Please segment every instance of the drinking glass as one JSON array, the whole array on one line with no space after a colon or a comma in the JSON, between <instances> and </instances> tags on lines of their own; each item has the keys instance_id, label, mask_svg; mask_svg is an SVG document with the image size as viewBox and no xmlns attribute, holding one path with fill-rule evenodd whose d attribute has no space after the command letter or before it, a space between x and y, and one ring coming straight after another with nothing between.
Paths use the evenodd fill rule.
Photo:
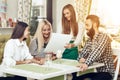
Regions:
<instances>
[{"instance_id":1,"label":"drinking glass","mask_svg":"<svg viewBox=\"0 0 120 80\"><path fill-rule=\"evenodd\" d=\"M51 59L51 54L46 54L45 57L45 64L47 68L45 69L48 70L52 60Z\"/></svg>"},{"instance_id":2,"label":"drinking glass","mask_svg":"<svg viewBox=\"0 0 120 80\"><path fill-rule=\"evenodd\" d=\"M60 50L58 50L56 54L57 60L58 58L59 63L61 63L60 59L62 58L62 51Z\"/></svg>"}]
</instances>

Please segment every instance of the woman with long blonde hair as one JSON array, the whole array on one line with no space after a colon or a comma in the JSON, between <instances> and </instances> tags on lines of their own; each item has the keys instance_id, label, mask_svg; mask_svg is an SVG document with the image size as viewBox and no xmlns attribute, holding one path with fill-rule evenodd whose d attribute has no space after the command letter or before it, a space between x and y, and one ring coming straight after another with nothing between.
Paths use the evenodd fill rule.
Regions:
<instances>
[{"instance_id":1,"label":"woman with long blonde hair","mask_svg":"<svg viewBox=\"0 0 120 80\"><path fill-rule=\"evenodd\" d=\"M37 58L38 57L45 57L45 53L43 52L45 47L46 47L47 43L48 43L51 36L52 31L52 27L49 21L45 20L44 20L40 22L39 22L35 35L34 35L32 40L30 44L30 48L29 46L30 50L30 52L33 56Z\"/></svg>"}]
</instances>

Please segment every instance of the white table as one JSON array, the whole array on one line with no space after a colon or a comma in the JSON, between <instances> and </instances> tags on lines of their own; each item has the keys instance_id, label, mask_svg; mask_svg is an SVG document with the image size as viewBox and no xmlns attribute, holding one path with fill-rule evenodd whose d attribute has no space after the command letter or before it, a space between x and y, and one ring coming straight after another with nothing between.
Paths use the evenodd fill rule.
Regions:
<instances>
[{"instance_id":1,"label":"white table","mask_svg":"<svg viewBox=\"0 0 120 80\"><path fill-rule=\"evenodd\" d=\"M12 67L0 66L0 71L2 72L11 74L16 75L27 77L31 78L36 79L42 80L54 77L64 75L71 73L80 71L80 70L77 66L76 68L76 64L74 65L70 65L70 63L75 63L78 61L73 60L63 59L61 60L65 62L66 60L67 62L62 64L61 62L61 64L55 63L50 64L49 67L52 68L57 69L57 71L44 74L45 73L40 73L32 71L25 70L17 68ZM94 63L93 65L88 68L89 69L91 69L105 65L102 63ZM27 64L30 65L35 66L45 69L46 65L42 65L32 64ZM63 80L66 80L66 76L65 79Z\"/></svg>"}]
</instances>

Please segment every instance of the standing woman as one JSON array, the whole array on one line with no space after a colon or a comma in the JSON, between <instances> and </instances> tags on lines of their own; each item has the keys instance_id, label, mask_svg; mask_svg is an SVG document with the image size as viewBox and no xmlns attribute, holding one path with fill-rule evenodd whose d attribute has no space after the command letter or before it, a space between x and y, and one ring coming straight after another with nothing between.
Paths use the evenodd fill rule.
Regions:
<instances>
[{"instance_id":1,"label":"standing woman","mask_svg":"<svg viewBox=\"0 0 120 80\"><path fill-rule=\"evenodd\" d=\"M42 64L42 62L40 61L35 60L29 52L29 50L26 44L26 41L25 41L29 36L30 33L29 30L28 24L27 24L23 22L19 22L15 25L17 26L15 27L11 36L11 39L7 41L7 42L4 49L4 53L3 60L1 65L8 66L13 66L21 64L25 64L34 63ZM25 77L16 76L12 77L8 77L4 78L3 76L3 79L1 77L0 80L27 80Z\"/></svg>"},{"instance_id":2,"label":"standing woman","mask_svg":"<svg viewBox=\"0 0 120 80\"><path fill-rule=\"evenodd\" d=\"M30 44L30 45L29 49L30 47L30 53L35 57L33 58L40 59L45 57L45 53L43 52L47 45L51 36L52 31L52 27L49 21L45 20L44 20L40 22L39 22L36 32Z\"/></svg>"},{"instance_id":3,"label":"standing woman","mask_svg":"<svg viewBox=\"0 0 120 80\"><path fill-rule=\"evenodd\" d=\"M79 24L76 19L76 16L75 11L72 5L70 4L68 4L64 6L62 12L62 33L65 34L71 34L73 36L70 42L71 43L66 44L65 47L66 48L64 52L63 53L63 58L72 59L76 60L78 56L78 47L76 46L81 45L79 44L83 41L82 40L84 33L84 29L85 31L83 24L81 23Z\"/></svg>"}]
</instances>

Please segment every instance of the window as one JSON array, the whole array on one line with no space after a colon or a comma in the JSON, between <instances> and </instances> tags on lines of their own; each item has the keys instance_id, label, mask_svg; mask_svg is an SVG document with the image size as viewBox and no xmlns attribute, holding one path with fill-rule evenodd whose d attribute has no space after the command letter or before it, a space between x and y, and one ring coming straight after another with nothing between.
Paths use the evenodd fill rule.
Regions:
<instances>
[{"instance_id":1,"label":"window","mask_svg":"<svg viewBox=\"0 0 120 80\"><path fill-rule=\"evenodd\" d=\"M46 0L32 0L31 14L32 17L40 17L41 18L46 17Z\"/></svg>"},{"instance_id":2,"label":"window","mask_svg":"<svg viewBox=\"0 0 120 80\"><path fill-rule=\"evenodd\" d=\"M119 11L120 4L119 6L120 0L92 0L92 4L90 14L95 14L99 16L100 17L101 25L102 25L106 28L107 32L107 33L117 35L119 35L120 31L120 9Z\"/></svg>"}]
</instances>

